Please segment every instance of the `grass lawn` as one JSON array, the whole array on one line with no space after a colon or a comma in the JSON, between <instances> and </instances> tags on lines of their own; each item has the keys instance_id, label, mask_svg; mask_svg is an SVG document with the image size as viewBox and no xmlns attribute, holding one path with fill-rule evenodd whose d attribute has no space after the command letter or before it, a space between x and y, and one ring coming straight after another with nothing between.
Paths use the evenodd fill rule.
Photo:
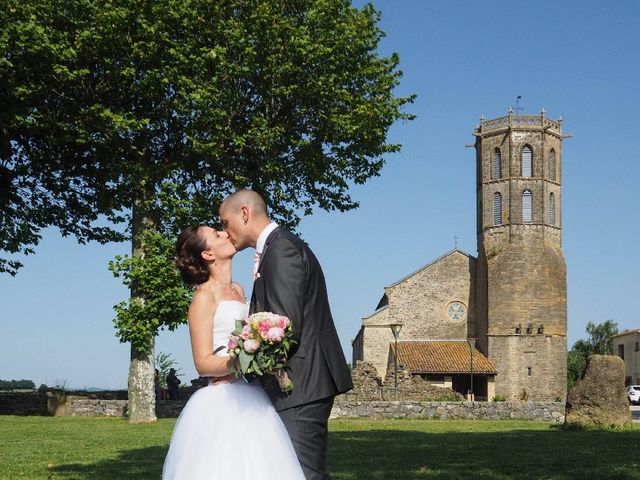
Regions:
<instances>
[{"instance_id":1,"label":"grass lawn","mask_svg":"<svg viewBox=\"0 0 640 480\"><path fill-rule=\"evenodd\" d=\"M621 432L587 431L563 431L557 426L546 423L521 421L405 420L368 421L360 420L338 420L331 423L329 459L330 471L334 480L404 479L629 479L640 479L640 426L636 424L633 431ZM152 425L129 425L125 420L108 418L30 417L0 416L0 479L37 479L128 480L159 479L175 419L163 419Z\"/></svg>"}]
</instances>

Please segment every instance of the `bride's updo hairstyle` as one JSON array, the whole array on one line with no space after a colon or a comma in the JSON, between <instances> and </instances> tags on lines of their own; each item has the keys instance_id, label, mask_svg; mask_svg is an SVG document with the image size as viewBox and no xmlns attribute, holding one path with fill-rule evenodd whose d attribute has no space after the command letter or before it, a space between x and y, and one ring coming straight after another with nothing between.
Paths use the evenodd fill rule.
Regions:
<instances>
[{"instance_id":1,"label":"bride's updo hairstyle","mask_svg":"<svg viewBox=\"0 0 640 480\"><path fill-rule=\"evenodd\" d=\"M175 264L179 271L183 281L190 286L195 286L206 282L209 278L209 272L207 262L202 258L201 253L207 249L206 240L199 235L199 226L191 226L182 231L176 242L176 249Z\"/></svg>"}]
</instances>

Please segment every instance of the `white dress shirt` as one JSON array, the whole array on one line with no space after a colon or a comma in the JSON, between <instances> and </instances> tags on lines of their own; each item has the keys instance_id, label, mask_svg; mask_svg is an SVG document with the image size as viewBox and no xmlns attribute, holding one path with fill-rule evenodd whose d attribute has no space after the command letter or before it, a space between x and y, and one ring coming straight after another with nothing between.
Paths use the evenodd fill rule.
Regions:
<instances>
[{"instance_id":1,"label":"white dress shirt","mask_svg":"<svg viewBox=\"0 0 640 480\"><path fill-rule=\"evenodd\" d=\"M266 226L260 234L257 240L256 247L256 251L258 254L262 254L266 241L268 237L278 226L275 222L271 222L270 224Z\"/></svg>"}]
</instances>

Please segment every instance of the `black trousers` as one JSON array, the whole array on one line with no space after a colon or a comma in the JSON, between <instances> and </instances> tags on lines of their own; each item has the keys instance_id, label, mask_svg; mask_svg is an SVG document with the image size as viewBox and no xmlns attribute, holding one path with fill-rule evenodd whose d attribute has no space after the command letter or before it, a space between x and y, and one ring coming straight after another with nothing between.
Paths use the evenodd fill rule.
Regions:
<instances>
[{"instance_id":1,"label":"black trousers","mask_svg":"<svg viewBox=\"0 0 640 480\"><path fill-rule=\"evenodd\" d=\"M289 434L306 479L307 480L328 480L329 476L326 470L328 435L327 425L334 400L334 396L284 410L278 412Z\"/></svg>"}]
</instances>

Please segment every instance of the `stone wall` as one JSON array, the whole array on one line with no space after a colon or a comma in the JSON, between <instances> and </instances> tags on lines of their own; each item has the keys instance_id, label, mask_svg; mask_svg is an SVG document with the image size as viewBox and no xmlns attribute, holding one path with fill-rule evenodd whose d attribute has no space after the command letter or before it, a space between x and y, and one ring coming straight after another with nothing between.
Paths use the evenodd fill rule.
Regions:
<instances>
[{"instance_id":1,"label":"stone wall","mask_svg":"<svg viewBox=\"0 0 640 480\"><path fill-rule=\"evenodd\" d=\"M548 224L549 216L547 211L549 194L553 193L555 197L556 220L554 224L557 228L562 226L561 207L562 141L560 135L549 132L544 133L538 128L513 129L509 135L503 130L485 133L477 146L478 182L483 187L478 190L479 217L479 226L493 226L493 196L497 191L502 197L502 215L503 223L522 223L522 190L527 189L532 192L533 210L533 224ZM525 145L532 147L532 177L522 178L522 150ZM493 170L494 157L496 149L501 152L502 175L500 179L495 178ZM549 170L549 157L552 151L555 156L555 170L552 175Z\"/></svg>"},{"instance_id":2,"label":"stone wall","mask_svg":"<svg viewBox=\"0 0 640 480\"><path fill-rule=\"evenodd\" d=\"M567 350L566 337L558 336L536 335L534 331L533 335L489 336L489 349L490 357L497 370L495 394L505 396L508 400L554 401L558 400L564 401L566 397L566 354Z\"/></svg>"},{"instance_id":3,"label":"stone wall","mask_svg":"<svg viewBox=\"0 0 640 480\"><path fill-rule=\"evenodd\" d=\"M391 401L356 402L337 400L331 413L331 418L408 419L442 419L504 420L511 419L545 421L559 423L564 422L565 406L563 402L413 402Z\"/></svg>"},{"instance_id":4,"label":"stone wall","mask_svg":"<svg viewBox=\"0 0 640 480\"><path fill-rule=\"evenodd\" d=\"M0 394L0 415L40 415L45 416L50 414L48 407L48 402L49 398L45 392L29 392L17 393L4 393Z\"/></svg>"},{"instance_id":5,"label":"stone wall","mask_svg":"<svg viewBox=\"0 0 640 480\"><path fill-rule=\"evenodd\" d=\"M562 146L561 123L534 116L511 116L484 122L476 138L478 226L478 261L477 304L479 346L497 368L495 393L514 400L552 401L558 398L564 401L566 389L566 356L567 312L566 267L562 251ZM530 177L522 177L522 151L525 144L532 148L532 172ZM524 224L522 197L525 189L532 193L532 222ZM494 226L494 193L501 193L502 225ZM502 176L498 179L493 168L496 151L500 152ZM551 156L556 157L552 173L549 160ZM532 333L526 332L530 324Z\"/></svg>"},{"instance_id":6,"label":"stone wall","mask_svg":"<svg viewBox=\"0 0 640 480\"><path fill-rule=\"evenodd\" d=\"M567 326L566 273L565 263L560 249L541 244L534 236L524 235L523 239L502 246L503 249L487 260L488 274L487 303L488 330L487 334L488 348L487 355L498 371L496 379L496 394L503 395L511 400L525 400L520 396L525 389L529 394L529 400L550 401L558 397L563 401L566 390L566 330ZM526 332L530 325L532 331Z\"/></svg>"},{"instance_id":7,"label":"stone wall","mask_svg":"<svg viewBox=\"0 0 640 480\"><path fill-rule=\"evenodd\" d=\"M363 320L363 324L354 344L354 360L363 360L373 363L381 376L386 376L389 346L395 340L388 324L402 322L401 340L413 340L464 339L476 336L475 283L476 259L456 250L454 250L385 289L389 304ZM447 314L447 306L454 301L461 302L466 308L466 315L458 320L452 320Z\"/></svg>"},{"instance_id":8,"label":"stone wall","mask_svg":"<svg viewBox=\"0 0 640 480\"><path fill-rule=\"evenodd\" d=\"M387 401L354 401L350 394L337 397L330 418L356 418L365 417L373 419L394 418L423 419L485 419L489 420L512 419L541 420L545 421L564 422L564 402L435 402ZM0 395L0 414L9 415L36 415L125 417L127 410L127 400L111 400L91 398L79 396L67 396L64 403L55 405L51 399L56 397L42 393L17 394ZM156 414L158 418L177 418L186 403L186 399L179 401L161 401L156 403Z\"/></svg>"},{"instance_id":9,"label":"stone wall","mask_svg":"<svg viewBox=\"0 0 640 480\"><path fill-rule=\"evenodd\" d=\"M80 416L93 417L97 416L104 417L126 417L128 400L118 400L96 399L80 396L67 396L64 403L61 403L55 411L55 416Z\"/></svg>"},{"instance_id":10,"label":"stone wall","mask_svg":"<svg viewBox=\"0 0 640 480\"><path fill-rule=\"evenodd\" d=\"M42 392L6 393L0 394L0 415L37 416L87 416L122 417L127 415L127 407L128 403L126 391L120 392L102 392L83 395L58 394L54 392ZM156 401L156 415L160 418L166 418L177 417L187 401L189 395L185 394L185 399L180 401Z\"/></svg>"},{"instance_id":11,"label":"stone wall","mask_svg":"<svg viewBox=\"0 0 640 480\"><path fill-rule=\"evenodd\" d=\"M403 322L401 337L406 340L415 339L464 339L468 337L469 330L474 331L475 313L475 258L467 256L459 251L455 251L438 259L426 267L385 289L389 303L389 318L396 322ZM454 322L447 314L447 306L454 301L460 302L466 306L467 315Z\"/></svg>"}]
</instances>

